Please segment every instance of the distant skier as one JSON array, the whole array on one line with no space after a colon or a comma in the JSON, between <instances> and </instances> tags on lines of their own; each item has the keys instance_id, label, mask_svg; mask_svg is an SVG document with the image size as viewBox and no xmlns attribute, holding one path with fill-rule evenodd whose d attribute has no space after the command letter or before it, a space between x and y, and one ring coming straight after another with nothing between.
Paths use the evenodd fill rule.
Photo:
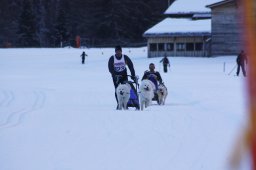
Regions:
<instances>
[{"instance_id":1,"label":"distant skier","mask_svg":"<svg viewBox=\"0 0 256 170\"><path fill-rule=\"evenodd\" d=\"M247 66L247 61L248 63L247 58L247 57L244 51L242 50L238 55L236 60L237 64L237 73L236 71L237 76L239 76L240 68L241 66L244 77L246 77L245 63Z\"/></svg>"},{"instance_id":2,"label":"distant skier","mask_svg":"<svg viewBox=\"0 0 256 170\"><path fill-rule=\"evenodd\" d=\"M85 57L88 55L83 51L82 55L81 53L82 60L82 64L84 64L85 60Z\"/></svg>"},{"instance_id":3,"label":"distant skier","mask_svg":"<svg viewBox=\"0 0 256 170\"><path fill-rule=\"evenodd\" d=\"M170 63L168 59L166 53L164 57L161 61L160 59L160 64L162 61L163 65L163 69L166 74L168 70L167 71L167 66L171 67L170 66Z\"/></svg>"}]
</instances>

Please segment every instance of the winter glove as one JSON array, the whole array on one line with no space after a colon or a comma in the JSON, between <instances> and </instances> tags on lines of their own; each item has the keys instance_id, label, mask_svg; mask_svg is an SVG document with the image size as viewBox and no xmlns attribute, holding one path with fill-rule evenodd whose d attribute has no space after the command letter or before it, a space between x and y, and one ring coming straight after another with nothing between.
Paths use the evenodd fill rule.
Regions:
<instances>
[{"instance_id":1,"label":"winter glove","mask_svg":"<svg viewBox=\"0 0 256 170\"><path fill-rule=\"evenodd\" d=\"M131 78L135 83L136 81L136 76L131 76Z\"/></svg>"},{"instance_id":2,"label":"winter glove","mask_svg":"<svg viewBox=\"0 0 256 170\"><path fill-rule=\"evenodd\" d=\"M139 78L137 75L135 76L133 76L131 77L134 82L137 83Z\"/></svg>"}]
</instances>

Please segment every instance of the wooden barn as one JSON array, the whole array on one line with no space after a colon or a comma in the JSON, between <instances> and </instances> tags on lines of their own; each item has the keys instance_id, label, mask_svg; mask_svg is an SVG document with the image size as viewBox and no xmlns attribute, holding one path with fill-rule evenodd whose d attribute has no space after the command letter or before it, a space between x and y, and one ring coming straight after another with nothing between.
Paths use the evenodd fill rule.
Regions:
<instances>
[{"instance_id":1,"label":"wooden barn","mask_svg":"<svg viewBox=\"0 0 256 170\"><path fill-rule=\"evenodd\" d=\"M144 33L144 37L146 37L148 41L148 58L155 57L161 57L165 55L170 56L209 56L210 52L210 46L209 42L211 34L211 20L194 20L185 18L183 19L167 18L162 21L153 27L148 30Z\"/></svg>"},{"instance_id":2,"label":"wooden barn","mask_svg":"<svg viewBox=\"0 0 256 170\"><path fill-rule=\"evenodd\" d=\"M211 40L211 9L205 6L220 0L196 0L191 3L187 3L187 0L175 0L168 8L165 12L164 15L168 17L162 21L146 31L143 36L147 38L148 48L148 57L161 57L166 54L169 56L199 56L201 57L210 56L211 52L211 48L210 44Z\"/></svg>"},{"instance_id":3,"label":"wooden barn","mask_svg":"<svg viewBox=\"0 0 256 170\"><path fill-rule=\"evenodd\" d=\"M213 56L224 55L234 55L238 53L242 50L242 46L243 46L241 38L242 28L240 27L244 24L242 24L241 16L241 7L238 2L239 1L233 0L225 0L223 1L219 1L219 2L208 5L207 7L211 9L212 19L212 30L211 51L211 55Z\"/></svg>"}]
</instances>

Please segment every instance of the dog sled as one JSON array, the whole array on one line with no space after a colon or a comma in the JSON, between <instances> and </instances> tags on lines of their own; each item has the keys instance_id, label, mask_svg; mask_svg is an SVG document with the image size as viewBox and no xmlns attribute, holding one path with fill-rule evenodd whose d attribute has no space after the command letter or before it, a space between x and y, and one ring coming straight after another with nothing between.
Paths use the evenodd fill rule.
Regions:
<instances>
[{"instance_id":1,"label":"dog sled","mask_svg":"<svg viewBox=\"0 0 256 170\"><path fill-rule=\"evenodd\" d=\"M140 106L138 92L139 86L138 81L138 77L134 76L136 77L129 75L126 76L128 77L128 81L120 82L120 80L122 77L123 76L119 75L116 77L118 85L120 83L124 84L127 83L131 86L130 93L130 97L127 104L127 110L129 107L133 107L137 109L135 110L140 110ZM129 80L130 77L131 80Z\"/></svg>"},{"instance_id":2,"label":"dog sled","mask_svg":"<svg viewBox=\"0 0 256 170\"><path fill-rule=\"evenodd\" d=\"M152 81L155 86L154 95L154 96L152 100L152 101L156 101L158 105L159 104L160 106L159 98L157 92L159 84L158 83L156 79L154 78L156 77L150 76L148 78L149 81L150 79L151 83Z\"/></svg>"}]
</instances>

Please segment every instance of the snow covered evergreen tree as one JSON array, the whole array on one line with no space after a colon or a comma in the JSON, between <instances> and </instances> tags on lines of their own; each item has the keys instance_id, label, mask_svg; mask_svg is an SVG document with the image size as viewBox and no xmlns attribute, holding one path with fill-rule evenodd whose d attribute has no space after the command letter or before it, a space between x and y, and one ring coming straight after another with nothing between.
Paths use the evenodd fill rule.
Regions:
<instances>
[{"instance_id":1,"label":"snow covered evergreen tree","mask_svg":"<svg viewBox=\"0 0 256 170\"><path fill-rule=\"evenodd\" d=\"M40 45L39 42L38 35L37 37L36 23L34 11L33 12L31 1L29 0L23 0L22 7L22 11L19 19L18 26L18 30L17 34L18 38L18 43L17 45L21 47L37 47Z\"/></svg>"},{"instance_id":2,"label":"snow covered evergreen tree","mask_svg":"<svg viewBox=\"0 0 256 170\"><path fill-rule=\"evenodd\" d=\"M59 5L57 11L57 15L55 29L54 36L56 41L55 42L55 46L59 46L57 45L60 44L68 40L69 38L69 34L67 26L68 26L68 15L67 15L69 11L69 1L63 0L59 2Z\"/></svg>"}]
</instances>

